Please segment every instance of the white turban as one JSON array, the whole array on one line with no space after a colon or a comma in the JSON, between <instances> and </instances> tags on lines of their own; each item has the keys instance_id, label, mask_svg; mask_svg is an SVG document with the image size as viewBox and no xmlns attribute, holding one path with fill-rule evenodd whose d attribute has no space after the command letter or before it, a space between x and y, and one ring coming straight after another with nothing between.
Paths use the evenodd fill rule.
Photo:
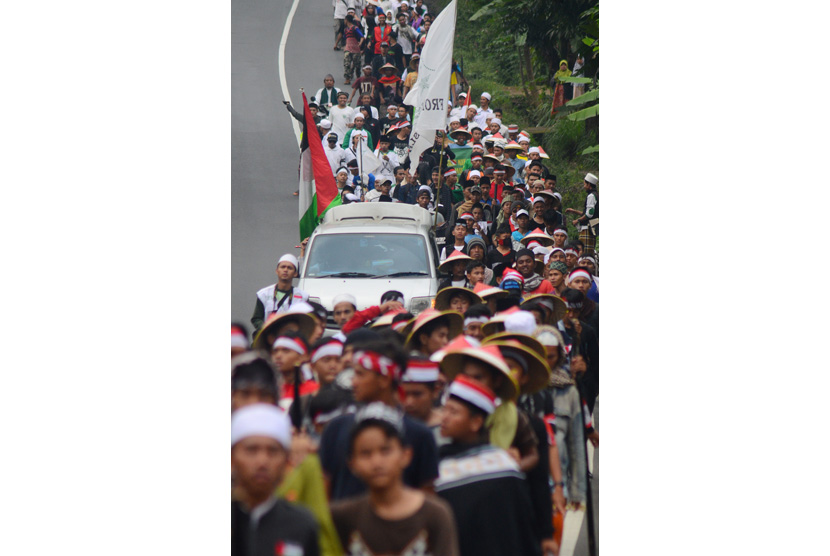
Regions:
<instances>
[{"instance_id":1,"label":"white turban","mask_svg":"<svg viewBox=\"0 0 830 556\"><path fill-rule=\"evenodd\" d=\"M490 124L496 124L501 125L502 121L498 118L493 118L490 120Z\"/></svg>"},{"instance_id":2,"label":"white turban","mask_svg":"<svg viewBox=\"0 0 830 556\"><path fill-rule=\"evenodd\" d=\"M322 119L319 124L320 127L324 129L331 129L332 125L332 122L327 119Z\"/></svg>"},{"instance_id":3,"label":"white turban","mask_svg":"<svg viewBox=\"0 0 830 556\"><path fill-rule=\"evenodd\" d=\"M355 112L352 118L352 123L354 123L357 118L364 119L365 122L365 117L362 112L360 112L359 110Z\"/></svg>"},{"instance_id":4,"label":"white turban","mask_svg":"<svg viewBox=\"0 0 830 556\"><path fill-rule=\"evenodd\" d=\"M340 303L344 302L348 302L356 308L356 299L353 295L346 293L335 296L332 302L332 308L336 307Z\"/></svg>"},{"instance_id":5,"label":"white turban","mask_svg":"<svg viewBox=\"0 0 830 556\"><path fill-rule=\"evenodd\" d=\"M288 416L276 406L268 404L253 404L239 409L232 413L231 432L231 446L243 439L252 436L264 436L278 441L285 450L291 449L291 425Z\"/></svg>"},{"instance_id":6,"label":"white turban","mask_svg":"<svg viewBox=\"0 0 830 556\"><path fill-rule=\"evenodd\" d=\"M491 95L487 92L483 92L481 95L482 98L486 98L487 100L491 100Z\"/></svg>"},{"instance_id":7,"label":"white turban","mask_svg":"<svg viewBox=\"0 0 830 556\"><path fill-rule=\"evenodd\" d=\"M507 316L504 322L505 327L505 331L532 335L536 328L535 316L530 311L518 311Z\"/></svg>"},{"instance_id":8,"label":"white turban","mask_svg":"<svg viewBox=\"0 0 830 556\"><path fill-rule=\"evenodd\" d=\"M278 261L278 265L282 262L287 261L294 265L295 268L298 272L299 268L298 258L292 254L288 253L282 256Z\"/></svg>"}]
</instances>

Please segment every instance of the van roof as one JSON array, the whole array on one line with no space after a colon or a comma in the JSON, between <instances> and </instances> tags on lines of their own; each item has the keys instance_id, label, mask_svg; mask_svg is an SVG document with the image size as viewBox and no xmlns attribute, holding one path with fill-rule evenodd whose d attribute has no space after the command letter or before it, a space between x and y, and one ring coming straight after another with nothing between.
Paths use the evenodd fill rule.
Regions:
<instances>
[{"instance_id":1,"label":"van roof","mask_svg":"<svg viewBox=\"0 0 830 556\"><path fill-rule=\"evenodd\" d=\"M398 226L409 224L409 225L430 227L432 223L432 215L426 210L418 206L405 203L392 203L367 202L363 203L352 203L335 207L328 211L321 222L321 226L336 224L340 226L344 224L354 224L363 226L384 225Z\"/></svg>"}]
</instances>

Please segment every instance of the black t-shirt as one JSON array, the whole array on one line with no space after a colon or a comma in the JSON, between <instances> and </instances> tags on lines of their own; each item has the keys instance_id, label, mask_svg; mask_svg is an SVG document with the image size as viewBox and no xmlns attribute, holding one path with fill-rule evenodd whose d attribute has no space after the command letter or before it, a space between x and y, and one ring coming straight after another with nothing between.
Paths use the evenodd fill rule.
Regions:
<instances>
[{"instance_id":1,"label":"black t-shirt","mask_svg":"<svg viewBox=\"0 0 830 556\"><path fill-rule=\"evenodd\" d=\"M231 528L231 556L272 556L276 554L300 553L298 548L304 556L319 556L318 525L310 511L281 499L272 500L273 506L260 517L252 530L251 514L237 501L232 501Z\"/></svg>"},{"instance_id":2,"label":"black t-shirt","mask_svg":"<svg viewBox=\"0 0 830 556\"><path fill-rule=\"evenodd\" d=\"M354 422L355 414L347 414L336 418L326 427L322 435L319 454L322 467L331 480L331 500L337 500L362 494L367 490L365 484L351 473L347 465L349 436ZM403 415L405 442L413 448L413 457L409 466L404 471L403 480L409 487L418 488L438 477L438 458L434 436L428 427L407 415Z\"/></svg>"},{"instance_id":3,"label":"black t-shirt","mask_svg":"<svg viewBox=\"0 0 830 556\"><path fill-rule=\"evenodd\" d=\"M494 269L497 265L501 264L507 267L512 267L515 261L515 251L511 250L507 255L503 255L494 247L490 247L486 256L486 263L489 268Z\"/></svg>"},{"instance_id":4,"label":"black t-shirt","mask_svg":"<svg viewBox=\"0 0 830 556\"><path fill-rule=\"evenodd\" d=\"M408 155L409 138L404 139L402 140L398 138L396 133L393 133L390 144L390 150L393 150L398 157L399 161L403 162Z\"/></svg>"}]
</instances>

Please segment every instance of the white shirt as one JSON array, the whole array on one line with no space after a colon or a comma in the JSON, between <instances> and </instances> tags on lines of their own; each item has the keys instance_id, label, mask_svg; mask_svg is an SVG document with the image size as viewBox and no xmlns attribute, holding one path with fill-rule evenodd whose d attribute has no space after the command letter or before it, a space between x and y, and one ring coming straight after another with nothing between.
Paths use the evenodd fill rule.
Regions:
<instances>
[{"instance_id":1,"label":"white shirt","mask_svg":"<svg viewBox=\"0 0 830 556\"><path fill-rule=\"evenodd\" d=\"M486 120L488 117L493 118L494 114L493 110L489 108L484 111L480 108L477 110L477 114L473 121L480 126L483 131L486 127Z\"/></svg>"},{"instance_id":2,"label":"white shirt","mask_svg":"<svg viewBox=\"0 0 830 556\"><path fill-rule=\"evenodd\" d=\"M332 126L331 131L338 134L341 142L348 130L347 124L352 122L354 112L354 108L347 106L341 109L339 106L333 106L329 111L329 115L328 119L332 122Z\"/></svg>"},{"instance_id":3,"label":"white shirt","mask_svg":"<svg viewBox=\"0 0 830 556\"><path fill-rule=\"evenodd\" d=\"M339 167L346 165L345 149L336 143L333 149L329 147L328 142L324 142L324 151L332 170L333 176Z\"/></svg>"},{"instance_id":4,"label":"white shirt","mask_svg":"<svg viewBox=\"0 0 830 556\"><path fill-rule=\"evenodd\" d=\"M383 155L377 148L373 153L379 158L381 165L377 170L373 172L378 180L388 179L392 180L393 185L395 181L394 168L400 165L397 155L391 150L386 153L386 155L389 159L388 161L383 159Z\"/></svg>"}]
</instances>

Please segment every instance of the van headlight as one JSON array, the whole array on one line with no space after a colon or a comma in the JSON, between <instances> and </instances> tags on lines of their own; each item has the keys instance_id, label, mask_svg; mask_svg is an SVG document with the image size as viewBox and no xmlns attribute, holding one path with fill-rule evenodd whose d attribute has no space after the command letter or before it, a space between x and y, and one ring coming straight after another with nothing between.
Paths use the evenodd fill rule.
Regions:
<instances>
[{"instance_id":1,"label":"van headlight","mask_svg":"<svg viewBox=\"0 0 830 556\"><path fill-rule=\"evenodd\" d=\"M416 315L430 307L432 302L432 297L415 297L411 299L410 306L410 312L414 315Z\"/></svg>"}]
</instances>

